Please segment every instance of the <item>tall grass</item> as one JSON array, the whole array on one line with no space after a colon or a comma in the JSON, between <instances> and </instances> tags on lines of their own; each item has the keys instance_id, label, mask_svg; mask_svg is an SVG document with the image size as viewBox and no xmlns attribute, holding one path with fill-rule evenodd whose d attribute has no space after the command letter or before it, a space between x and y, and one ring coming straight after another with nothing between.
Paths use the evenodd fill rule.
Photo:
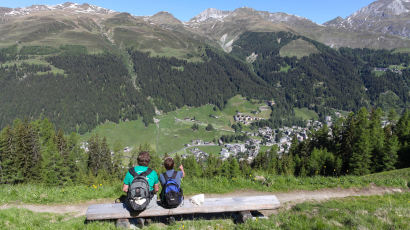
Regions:
<instances>
[{"instance_id":1,"label":"tall grass","mask_svg":"<svg viewBox=\"0 0 410 230\"><path fill-rule=\"evenodd\" d=\"M190 195L202 193L227 193L242 190L252 190L268 192L284 192L292 190L314 190L328 188L339 188L366 187L373 184L379 186L407 188L410 180L410 168L363 176L321 177L323 176L309 177L278 176L255 173L247 178L243 177L229 178L225 177L201 178L187 178L183 179L182 185L185 195ZM96 184L87 186L83 185L69 186L44 186L40 184L4 185L0 185L0 203L4 203L17 202L39 204L60 203L73 203L96 199L110 199L114 200L124 194L121 190L122 185L122 181L114 181L109 184ZM255 180L255 175L263 175L266 180L264 181Z\"/></svg>"}]
</instances>

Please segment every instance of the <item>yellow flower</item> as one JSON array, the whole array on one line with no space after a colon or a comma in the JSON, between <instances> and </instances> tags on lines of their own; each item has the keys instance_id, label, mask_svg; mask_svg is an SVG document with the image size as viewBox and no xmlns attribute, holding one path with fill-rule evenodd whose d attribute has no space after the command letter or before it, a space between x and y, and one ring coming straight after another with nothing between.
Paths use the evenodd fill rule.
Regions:
<instances>
[{"instance_id":1,"label":"yellow flower","mask_svg":"<svg viewBox=\"0 0 410 230\"><path fill-rule=\"evenodd\" d=\"M99 185L102 186L102 184Z\"/></svg>"}]
</instances>

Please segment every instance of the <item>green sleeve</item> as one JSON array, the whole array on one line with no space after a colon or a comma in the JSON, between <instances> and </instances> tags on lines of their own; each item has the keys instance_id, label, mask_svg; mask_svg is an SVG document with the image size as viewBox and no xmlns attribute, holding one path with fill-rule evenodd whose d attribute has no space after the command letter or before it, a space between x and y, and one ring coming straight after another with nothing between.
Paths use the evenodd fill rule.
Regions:
<instances>
[{"instance_id":1,"label":"green sleeve","mask_svg":"<svg viewBox=\"0 0 410 230\"><path fill-rule=\"evenodd\" d=\"M133 177L128 171L125 177L123 182L125 183L123 184L130 185L132 183Z\"/></svg>"}]
</instances>

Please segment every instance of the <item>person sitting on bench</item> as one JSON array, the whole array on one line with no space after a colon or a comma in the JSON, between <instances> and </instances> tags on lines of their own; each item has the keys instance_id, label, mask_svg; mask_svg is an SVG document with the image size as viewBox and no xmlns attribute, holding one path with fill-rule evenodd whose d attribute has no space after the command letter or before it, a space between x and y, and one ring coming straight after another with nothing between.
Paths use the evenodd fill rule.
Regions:
<instances>
[{"instance_id":1,"label":"person sitting on bench","mask_svg":"<svg viewBox=\"0 0 410 230\"><path fill-rule=\"evenodd\" d=\"M130 186L137 182L133 178L140 178L139 175L143 176L144 180L148 182L150 197L154 202L145 202L150 204L147 205L149 206L141 205L143 209L152 207L156 203L157 199L156 193L159 191L159 185L158 176L156 172L148 167L150 160L150 156L148 152L142 152L139 153L137 160L139 166L132 167L127 173L124 179L123 190L124 192L128 193L128 199L130 195L129 190Z\"/></svg>"},{"instance_id":2,"label":"person sitting on bench","mask_svg":"<svg viewBox=\"0 0 410 230\"><path fill-rule=\"evenodd\" d=\"M185 175L183 165L180 165L179 168L182 171L176 171L172 168L174 168L174 161L172 157L167 157L164 161L164 166L167 171L165 173L161 174L159 179L161 183L162 189L160 196L162 205L167 208L174 208L178 207L181 203L183 199L183 192L181 186L181 180Z\"/></svg>"}]
</instances>

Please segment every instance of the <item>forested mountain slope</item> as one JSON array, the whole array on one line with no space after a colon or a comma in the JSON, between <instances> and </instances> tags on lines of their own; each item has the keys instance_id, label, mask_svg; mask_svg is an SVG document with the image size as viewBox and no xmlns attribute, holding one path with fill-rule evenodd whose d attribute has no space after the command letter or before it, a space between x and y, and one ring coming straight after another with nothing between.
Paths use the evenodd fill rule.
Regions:
<instances>
[{"instance_id":1,"label":"forested mountain slope","mask_svg":"<svg viewBox=\"0 0 410 230\"><path fill-rule=\"evenodd\" d=\"M322 118L332 109L354 111L363 106L368 107L378 106L386 110L394 108L399 111L409 107L409 54L400 50L379 50L340 48L336 50L315 40L306 31L323 31L316 36L323 36L328 29L303 18L282 13L261 12L248 8L241 8L231 12L208 10L184 24L169 13L162 12L150 17L133 16L127 13L120 13L87 4L66 3L54 6L36 6L14 9L2 9L0 15L0 50L0 128L10 123L16 118L34 118L45 116L67 132L76 130L83 133L108 120L113 121L143 119L146 124L152 121L155 107L162 111L169 111L185 105L198 106L210 103L222 108L229 98L238 94L248 97L276 101L269 124L273 126L289 125L303 122L294 117L293 107L305 107L316 111ZM374 47L408 47L408 40L396 37L387 44L372 35L371 41L378 43ZM339 37L350 41L351 34L338 31L349 37ZM369 47L360 43L358 47Z\"/></svg>"}]
</instances>

